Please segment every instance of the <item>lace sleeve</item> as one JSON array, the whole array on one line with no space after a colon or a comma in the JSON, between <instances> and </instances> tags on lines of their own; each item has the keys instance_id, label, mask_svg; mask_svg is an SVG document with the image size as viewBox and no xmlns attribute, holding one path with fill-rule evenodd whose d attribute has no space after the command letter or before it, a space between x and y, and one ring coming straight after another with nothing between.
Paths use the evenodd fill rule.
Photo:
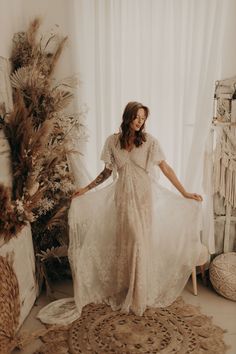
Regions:
<instances>
[{"instance_id":1,"label":"lace sleeve","mask_svg":"<svg viewBox=\"0 0 236 354\"><path fill-rule=\"evenodd\" d=\"M100 159L103 161L104 161L106 167L109 169L113 170L114 166L114 157L112 152L111 143L111 136L109 136L106 140L101 153Z\"/></svg>"},{"instance_id":2,"label":"lace sleeve","mask_svg":"<svg viewBox=\"0 0 236 354\"><path fill-rule=\"evenodd\" d=\"M166 159L165 155L160 145L160 144L157 139L153 137L150 149L150 160L151 160L153 164L159 164L164 160Z\"/></svg>"}]
</instances>

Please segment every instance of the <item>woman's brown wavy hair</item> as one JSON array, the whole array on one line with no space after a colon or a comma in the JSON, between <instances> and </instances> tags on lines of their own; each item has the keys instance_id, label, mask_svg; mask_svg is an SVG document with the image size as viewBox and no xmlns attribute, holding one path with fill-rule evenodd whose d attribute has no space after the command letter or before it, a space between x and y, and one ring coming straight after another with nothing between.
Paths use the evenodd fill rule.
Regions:
<instances>
[{"instance_id":1,"label":"woman's brown wavy hair","mask_svg":"<svg viewBox=\"0 0 236 354\"><path fill-rule=\"evenodd\" d=\"M146 120L149 114L149 110L148 107L147 107L142 104L138 102L129 102L126 106L123 113L121 126L120 127L121 132L120 135L120 144L122 149L126 149L128 145L131 134L130 127L130 123L136 118L138 110L141 108L143 108L145 112ZM142 143L146 141L145 133L143 131L145 124L145 123L141 126L140 130L135 132L135 136L134 143L136 147L138 147L143 144Z\"/></svg>"}]
</instances>

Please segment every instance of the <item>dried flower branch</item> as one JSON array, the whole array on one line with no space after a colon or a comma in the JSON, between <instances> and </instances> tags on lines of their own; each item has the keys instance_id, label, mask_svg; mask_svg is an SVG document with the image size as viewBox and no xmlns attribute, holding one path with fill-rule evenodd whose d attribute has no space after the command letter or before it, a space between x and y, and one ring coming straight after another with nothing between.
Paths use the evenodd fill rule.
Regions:
<instances>
[{"instance_id":1,"label":"dried flower branch","mask_svg":"<svg viewBox=\"0 0 236 354\"><path fill-rule=\"evenodd\" d=\"M62 257L66 257L68 254L68 250L67 246L62 246L58 247L53 247L50 249L45 250L47 251L42 251L36 255L39 257L40 257L41 261L45 261L51 258L57 258L60 262L60 258Z\"/></svg>"},{"instance_id":2,"label":"dried flower branch","mask_svg":"<svg viewBox=\"0 0 236 354\"><path fill-rule=\"evenodd\" d=\"M78 77L69 77L58 82L53 79L54 70L67 41L67 37L62 37L55 33L46 38L42 36L37 40L41 19L35 18L26 32L19 32L14 35L12 53L11 57L13 70L11 77L11 81L14 92L14 111L4 116L3 127L11 149L13 180L12 191L0 185L0 205L5 212L1 214L0 223L0 234L2 229L7 238L14 236L27 222L31 222L35 253L43 256L38 256L36 266L40 286L44 278L48 285L47 264L39 265L40 260L49 260L49 254L59 257L66 253L68 242L68 230L67 215L71 195L75 188L67 161L67 152L73 150L67 146L71 130L84 131L82 120L84 113L69 114L64 112L65 108L69 106L73 98L73 90L78 82ZM49 270L56 275L56 270ZM84 132L81 136L85 136Z\"/></svg>"}]
</instances>

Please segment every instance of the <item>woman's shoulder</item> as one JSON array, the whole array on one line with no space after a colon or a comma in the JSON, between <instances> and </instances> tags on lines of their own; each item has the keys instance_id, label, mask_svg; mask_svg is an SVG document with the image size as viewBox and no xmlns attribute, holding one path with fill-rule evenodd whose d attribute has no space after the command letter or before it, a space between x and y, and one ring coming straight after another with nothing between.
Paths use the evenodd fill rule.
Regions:
<instances>
[{"instance_id":1,"label":"woman's shoulder","mask_svg":"<svg viewBox=\"0 0 236 354\"><path fill-rule=\"evenodd\" d=\"M112 133L114 134L110 134L106 139L106 143L109 144L115 144L119 139L119 135L121 134L117 133Z\"/></svg>"},{"instance_id":2,"label":"woman's shoulder","mask_svg":"<svg viewBox=\"0 0 236 354\"><path fill-rule=\"evenodd\" d=\"M107 139L111 139L119 136L121 134L119 133L113 133L114 134L110 134L108 137L107 135Z\"/></svg>"},{"instance_id":3,"label":"woman's shoulder","mask_svg":"<svg viewBox=\"0 0 236 354\"><path fill-rule=\"evenodd\" d=\"M153 135L149 133L145 133L146 141L150 143L154 143L158 144L159 143L157 138L153 136Z\"/></svg>"}]
</instances>

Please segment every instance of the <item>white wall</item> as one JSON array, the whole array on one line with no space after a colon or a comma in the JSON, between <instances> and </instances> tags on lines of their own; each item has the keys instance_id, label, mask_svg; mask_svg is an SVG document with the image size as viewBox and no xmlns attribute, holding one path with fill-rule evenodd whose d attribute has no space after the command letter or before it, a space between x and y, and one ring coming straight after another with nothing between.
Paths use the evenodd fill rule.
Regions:
<instances>
[{"instance_id":1,"label":"white wall","mask_svg":"<svg viewBox=\"0 0 236 354\"><path fill-rule=\"evenodd\" d=\"M39 33L44 34L49 34L56 31L63 35L69 35L69 39L66 50L63 52L58 64L57 73L57 77L63 77L74 73L72 62L74 60L71 51L73 51L73 47L71 44L72 37L70 32L71 30L71 25L69 13L70 9L70 0L39 0L41 1L33 0L0 0L0 31L1 35L0 46L0 55L2 56L9 57L11 53L12 39L14 33L26 29L32 19L38 16L42 18L42 24Z\"/></svg>"},{"instance_id":2,"label":"white wall","mask_svg":"<svg viewBox=\"0 0 236 354\"><path fill-rule=\"evenodd\" d=\"M224 49L223 51L224 53L221 66L221 77L218 79L222 79L231 77L236 76L236 0L226 0L230 9L225 26L224 41L223 39L224 45Z\"/></svg>"},{"instance_id":3,"label":"white wall","mask_svg":"<svg viewBox=\"0 0 236 354\"><path fill-rule=\"evenodd\" d=\"M0 55L5 57L9 57L11 49L12 41L12 37L13 33L17 31L21 28L23 24L22 7L22 0L0 0Z\"/></svg>"}]
</instances>

